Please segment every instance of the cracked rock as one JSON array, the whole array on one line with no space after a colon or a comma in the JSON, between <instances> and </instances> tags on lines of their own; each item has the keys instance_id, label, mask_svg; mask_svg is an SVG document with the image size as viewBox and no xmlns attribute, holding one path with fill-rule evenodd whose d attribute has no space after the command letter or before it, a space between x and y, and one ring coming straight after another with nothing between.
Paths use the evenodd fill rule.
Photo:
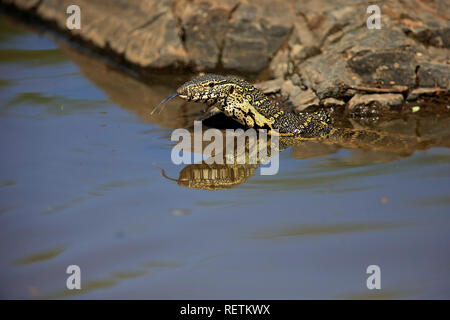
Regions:
<instances>
[{"instance_id":1,"label":"cracked rock","mask_svg":"<svg viewBox=\"0 0 450 320\"><path fill-rule=\"evenodd\" d=\"M444 64L434 63L430 63L426 62L421 64L418 72L419 86L422 87L437 87L446 89L450 89L450 65Z\"/></svg>"},{"instance_id":2,"label":"cracked rock","mask_svg":"<svg viewBox=\"0 0 450 320\"><path fill-rule=\"evenodd\" d=\"M374 3L370 0L361 0L356 3L350 0L338 1L320 0L303 2L295 1L261 0L257 2L233 0L214 1L210 0L76 0L82 11L82 26L80 30L67 30L66 23L67 17L66 8L74 1L68 0L0 0L4 3L13 4L20 10L29 11L43 20L52 22L57 28L90 44L133 65L136 70L150 68L157 69L182 67L213 71L220 70L224 73L256 73L276 79L266 90L284 92L299 110L329 98L347 101L356 94L354 102L361 98L363 92L376 93L385 100L389 95L380 93L411 92L407 99L415 99L422 95L439 94L442 90L430 91L425 88L439 88L448 91L450 68L450 28L448 24L448 0L442 0L387 0L381 3L382 25L380 30L366 28L367 6Z\"/></svg>"},{"instance_id":3,"label":"cracked rock","mask_svg":"<svg viewBox=\"0 0 450 320\"><path fill-rule=\"evenodd\" d=\"M288 97L294 106L296 111L301 111L311 106L315 106L319 105L319 100L315 93L311 89L303 90L299 87L295 85L290 80L285 82L281 88L282 95Z\"/></svg>"},{"instance_id":4,"label":"cracked rock","mask_svg":"<svg viewBox=\"0 0 450 320\"><path fill-rule=\"evenodd\" d=\"M266 94L276 93L281 91L281 88L284 83L284 79L282 78L277 78L277 79L256 83L255 86L256 87Z\"/></svg>"},{"instance_id":5,"label":"cracked rock","mask_svg":"<svg viewBox=\"0 0 450 320\"><path fill-rule=\"evenodd\" d=\"M446 92L447 90L440 88L418 88L413 90L408 94L407 101L413 101L418 99L419 97L424 96L435 96L436 94L440 94Z\"/></svg>"}]
</instances>

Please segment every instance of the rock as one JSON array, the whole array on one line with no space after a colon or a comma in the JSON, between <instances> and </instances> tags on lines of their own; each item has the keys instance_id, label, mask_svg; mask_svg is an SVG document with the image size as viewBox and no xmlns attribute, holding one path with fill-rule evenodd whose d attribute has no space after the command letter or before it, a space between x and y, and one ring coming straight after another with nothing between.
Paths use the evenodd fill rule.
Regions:
<instances>
[{"instance_id":1,"label":"rock","mask_svg":"<svg viewBox=\"0 0 450 320\"><path fill-rule=\"evenodd\" d=\"M448 27L428 28L423 27L419 28L412 28L410 33L412 37L421 42L427 45L431 45L437 47L450 48L450 28Z\"/></svg>"},{"instance_id":2,"label":"rock","mask_svg":"<svg viewBox=\"0 0 450 320\"><path fill-rule=\"evenodd\" d=\"M292 34L289 41L289 44L292 48L296 44L300 44L306 46L310 46L317 45L317 37L309 27L306 19L304 15L299 14L294 21ZM302 8L299 8L297 12L301 12Z\"/></svg>"},{"instance_id":3,"label":"rock","mask_svg":"<svg viewBox=\"0 0 450 320\"><path fill-rule=\"evenodd\" d=\"M115 0L113 4L108 0L98 0L94 2L86 0L78 0L77 4L81 9L81 30L71 30L72 33L93 44L100 48L111 50L117 55L122 55L129 62L145 68L163 68L187 63L187 56L179 36L180 30L171 8L171 1L167 0L158 1L152 0L145 2L136 1L132 2L119 0ZM66 31L66 8L74 2L70 0L41 0L36 10L38 15L44 19L56 22L61 29Z\"/></svg>"},{"instance_id":4,"label":"rock","mask_svg":"<svg viewBox=\"0 0 450 320\"><path fill-rule=\"evenodd\" d=\"M310 57L316 55L320 53L320 49L318 47L314 46L305 46L297 44L291 48L290 53L290 59L296 63L300 63L304 61Z\"/></svg>"},{"instance_id":5,"label":"rock","mask_svg":"<svg viewBox=\"0 0 450 320\"><path fill-rule=\"evenodd\" d=\"M344 101L333 98L327 98L322 101L321 100L321 104L325 107L336 107L336 106L340 107L345 105L345 103Z\"/></svg>"},{"instance_id":6,"label":"rock","mask_svg":"<svg viewBox=\"0 0 450 320\"><path fill-rule=\"evenodd\" d=\"M133 1L119 0L77 0L76 4L80 6L82 17L82 26L80 30L66 30L66 8L74 2L67 0L0 0L6 3L12 3L21 10L34 10L39 17L45 20L55 22L60 29L69 32L98 47L116 55L125 57L126 61L144 68L160 68L184 66L192 66L198 70L210 70L220 67L231 70L238 70L242 72L258 72L265 68L290 34L295 16L290 3L280 2L275 5L269 0L261 1L255 4L233 0L226 0L218 2L210 0L137 0Z\"/></svg>"},{"instance_id":7,"label":"rock","mask_svg":"<svg viewBox=\"0 0 450 320\"><path fill-rule=\"evenodd\" d=\"M318 106L320 102L318 98L314 92L310 89L306 89L308 90L302 91L298 94L290 98L290 99L295 107L295 111L302 111L309 107L314 106Z\"/></svg>"},{"instance_id":8,"label":"rock","mask_svg":"<svg viewBox=\"0 0 450 320\"><path fill-rule=\"evenodd\" d=\"M42 0L2 0L6 3L9 4L13 4L17 6L19 8L23 10L31 10L35 8L40 4L38 3Z\"/></svg>"},{"instance_id":9,"label":"rock","mask_svg":"<svg viewBox=\"0 0 450 320\"><path fill-rule=\"evenodd\" d=\"M434 96L437 94L443 93L447 91L447 90L440 88L419 88L412 90L408 95L406 101L413 101L418 99L419 97L424 96Z\"/></svg>"},{"instance_id":10,"label":"rock","mask_svg":"<svg viewBox=\"0 0 450 320\"><path fill-rule=\"evenodd\" d=\"M291 76L291 80L294 85L299 86L300 86L302 81L301 80L300 76L298 74L294 74Z\"/></svg>"},{"instance_id":11,"label":"rock","mask_svg":"<svg viewBox=\"0 0 450 320\"><path fill-rule=\"evenodd\" d=\"M292 81L289 80L284 82L281 88L281 94L284 96L289 97L287 98L293 97L301 93L301 88L295 85L294 85Z\"/></svg>"},{"instance_id":12,"label":"rock","mask_svg":"<svg viewBox=\"0 0 450 320\"><path fill-rule=\"evenodd\" d=\"M384 107L400 106L403 102L403 96L400 94L372 94L364 95L356 94L348 103L349 110L353 110L357 107L361 106L378 105Z\"/></svg>"},{"instance_id":13,"label":"rock","mask_svg":"<svg viewBox=\"0 0 450 320\"><path fill-rule=\"evenodd\" d=\"M371 86L366 86L363 85L359 86L355 86L351 88L360 91L371 93L399 93L408 91L408 87L406 86L402 86L392 85L387 87Z\"/></svg>"},{"instance_id":14,"label":"rock","mask_svg":"<svg viewBox=\"0 0 450 320\"><path fill-rule=\"evenodd\" d=\"M296 111L301 111L311 106L315 106L319 105L319 100L315 93L311 89L303 90L299 87L295 85L290 80L285 82L281 88L281 94L287 97L291 101L294 106Z\"/></svg>"},{"instance_id":15,"label":"rock","mask_svg":"<svg viewBox=\"0 0 450 320\"><path fill-rule=\"evenodd\" d=\"M254 4L243 2L237 9L230 20L230 30L225 37L225 41L222 54L222 66L228 69L235 69L250 72L256 72L261 70L265 67L281 46L288 36L292 27L294 16L289 4L283 1L279 1L275 6L272 0L264 0Z\"/></svg>"},{"instance_id":16,"label":"rock","mask_svg":"<svg viewBox=\"0 0 450 320\"><path fill-rule=\"evenodd\" d=\"M193 1L188 5L182 1L177 2L176 13L180 18L180 22L183 27L185 45L187 52L192 64L198 69L214 69L218 64L225 37L230 28L229 19L231 13L237 8L238 0L226 0L209 4L203 1Z\"/></svg>"},{"instance_id":17,"label":"rock","mask_svg":"<svg viewBox=\"0 0 450 320\"><path fill-rule=\"evenodd\" d=\"M352 70L362 78L364 84L394 85L411 86L415 85L415 73L416 67L415 54L417 50L414 46L414 43L408 39L400 29L394 27L373 31L368 34L360 31L353 34L346 34L336 47L339 51L343 48L348 57L347 64ZM352 44L357 40L357 44L348 49L344 48L350 40Z\"/></svg>"},{"instance_id":18,"label":"rock","mask_svg":"<svg viewBox=\"0 0 450 320\"><path fill-rule=\"evenodd\" d=\"M281 91L281 88L284 83L284 79L280 78L276 79L262 82L254 84L254 85L264 93L267 94L276 93Z\"/></svg>"},{"instance_id":19,"label":"rock","mask_svg":"<svg viewBox=\"0 0 450 320\"><path fill-rule=\"evenodd\" d=\"M273 77L278 78L282 78L289 74L289 50L286 48L278 51L274 58L272 60L269 66L270 73L271 73Z\"/></svg>"},{"instance_id":20,"label":"rock","mask_svg":"<svg viewBox=\"0 0 450 320\"><path fill-rule=\"evenodd\" d=\"M448 11L448 1L444 0L439 0L433 1L433 3L427 4L421 1L416 0L414 1L409 1L404 3L405 9L408 10L408 15L405 15L400 12L394 13L390 10L383 10L389 15L399 21L406 34L418 41L428 46L450 48L450 28L448 25L448 15L444 14Z\"/></svg>"},{"instance_id":21,"label":"rock","mask_svg":"<svg viewBox=\"0 0 450 320\"><path fill-rule=\"evenodd\" d=\"M360 85L362 81L360 77L347 69L345 62L341 56L332 53L315 56L307 60L299 66L300 73L304 84L309 88L313 89L321 100L330 97L341 98L345 93L349 87Z\"/></svg>"},{"instance_id":22,"label":"rock","mask_svg":"<svg viewBox=\"0 0 450 320\"><path fill-rule=\"evenodd\" d=\"M14 5L20 10L28 11L71 35L76 37L131 65L137 70L185 67L201 71L220 70L224 73L262 73L276 79L285 79L293 84L285 87L290 93L290 99L302 104L316 103L316 98L350 99L354 94L371 93L381 93L414 92L415 88L442 88L448 91L450 68L450 30L447 11L448 0L412 0L408 1L390 0L381 4L382 26L380 30L366 28L367 8L373 2L369 0L336 2L327 0L307 1L262 0L257 2L233 0L214 1L210 0L76 0L82 11L82 26L80 30L67 30L66 23L67 15L66 8L72 4L72 0L0 0L4 3ZM298 86L306 86L306 91L298 92ZM417 96L416 92L410 99ZM427 94L440 93L436 91Z\"/></svg>"},{"instance_id":23,"label":"rock","mask_svg":"<svg viewBox=\"0 0 450 320\"><path fill-rule=\"evenodd\" d=\"M446 89L450 89L450 65L445 64L431 63L421 63L418 73L418 81L420 87L438 87Z\"/></svg>"}]
</instances>

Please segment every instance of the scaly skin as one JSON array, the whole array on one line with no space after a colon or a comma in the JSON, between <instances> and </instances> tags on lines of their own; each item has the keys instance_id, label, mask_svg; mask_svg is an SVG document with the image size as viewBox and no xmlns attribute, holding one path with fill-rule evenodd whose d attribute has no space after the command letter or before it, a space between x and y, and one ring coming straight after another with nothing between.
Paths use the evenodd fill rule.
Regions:
<instances>
[{"instance_id":1,"label":"scaly skin","mask_svg":"<svg viewBox=\"0 0 450 320\"><path fill-rule=\"evenodd\" d=\"M289 136L296 136L308 138L325 136L330 133L332 129L328 116L323 112L316 112L305 115L297 115L283 111L271 103L269 99L259 90L249 83L242 79L236 77L215 75L212 74L198 77L182 85L177 91L180 97L189 101L201 102L206 103L210 106L217 106L224 114L249 128L259 128L268 129L269 133L274 129L278 130L280 135Z\"/></svg>"}]
</instances>

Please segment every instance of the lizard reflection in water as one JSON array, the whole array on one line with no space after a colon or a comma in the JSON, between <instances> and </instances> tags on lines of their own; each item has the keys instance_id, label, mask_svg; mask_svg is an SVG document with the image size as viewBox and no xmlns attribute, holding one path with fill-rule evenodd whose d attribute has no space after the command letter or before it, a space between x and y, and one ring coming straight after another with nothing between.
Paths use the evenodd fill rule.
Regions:
<instances>
[{"instance_id":1,"label":"lizard reflection in water","mask_svg":"<svg viewBox=\"0 0 450 320\"><path fill-rule=\"evenodd\" d=\"M337 145L347 148L359 148L400 153L409 153L413 144L416 150L422 142L415 137L394 135L386 133L368 130L358 130L334 127L328 114L324 110L302 114L296 114L284 111L272 103L267 96L258 89L246 81L238 77L215 75L211 74L198 77L182 85L172 97L178 96L188 101L206 103L210 110L222 112L227 116L247 128L267 129L270 135L276 131L279 136L279 150L271 150L279 152L290 146L302 145L307 141L315 141L326 144ZM202 162L186 166L180 173L180 177L176 180L180 186L191 188L211 190L231 188L241 184L253 175L259 164L208 164ZM247 143L246 153L249 147Z\"/></svg>"}]
</instances>

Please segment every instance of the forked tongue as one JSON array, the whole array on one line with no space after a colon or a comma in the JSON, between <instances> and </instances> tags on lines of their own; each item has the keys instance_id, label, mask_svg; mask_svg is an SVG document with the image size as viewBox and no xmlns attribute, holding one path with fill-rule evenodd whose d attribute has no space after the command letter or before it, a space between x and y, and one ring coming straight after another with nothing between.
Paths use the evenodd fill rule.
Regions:
<instances>
[{"instance_id":1,"label":"forked tongue","mask_svg":"<svg viewBox=\"0 0 450 320\"><path fill-rule=\"evenodd\" d=\"M177 93L175 93L171 95L163 100L154 108L150 114L151 116L159 107L160 109L161 110L157 113L161 113L161 112L165 107L168 102L172 99L178 96L179 94Z\"/></svg>"}]
</instances>

